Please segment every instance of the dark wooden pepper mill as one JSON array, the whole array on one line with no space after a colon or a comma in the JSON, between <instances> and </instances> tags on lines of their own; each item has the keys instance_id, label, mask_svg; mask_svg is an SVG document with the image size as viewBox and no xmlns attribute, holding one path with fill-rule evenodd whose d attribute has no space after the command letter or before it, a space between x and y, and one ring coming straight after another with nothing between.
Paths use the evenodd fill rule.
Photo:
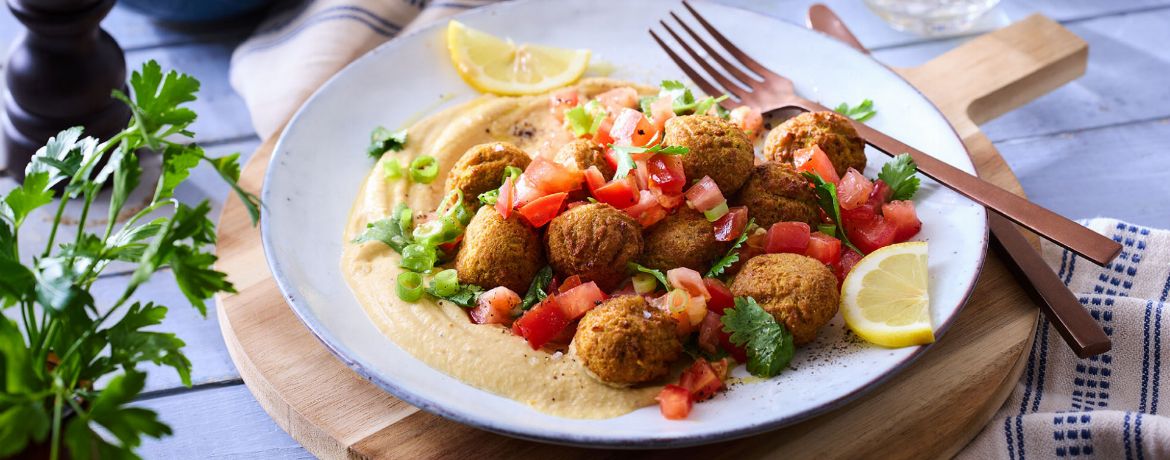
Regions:
<instances>
[{"instance_id":1,"label":"dark wooden pepper mill","mask_svg":"<svg viewBox=\"0 0 1170 460\"><path fill-rule=\"evenodd\" d=\"M122 49L110 35L100 28L100 23L114 5L115 0L7 0L8 5L14 16L29 29L12 47L5 69L7 88L4 95L5 116L3 127L5 170L18 180L23 180L25 167L37 149L44 145L48 138L69 127L81 125L85 127L85 134L101 139L109 138L124 128L130 116L129 108L110 97L113 89L126 89L126 64Z\"/></svg>"}]
</instances>

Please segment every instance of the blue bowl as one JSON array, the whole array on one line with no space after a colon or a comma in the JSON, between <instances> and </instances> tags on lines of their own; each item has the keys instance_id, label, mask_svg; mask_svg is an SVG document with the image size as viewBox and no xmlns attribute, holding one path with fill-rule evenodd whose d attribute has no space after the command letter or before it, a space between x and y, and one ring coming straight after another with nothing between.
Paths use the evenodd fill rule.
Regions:
<instances>
[{"instance_id":1,"label":"blue bowl","mask_svg":"<svg viewBox=\"0 0 1170 460\"><path fill-rule=\"evenodd\" d=\"M274 2L274 0L118 0L118 3L146 16L162 21L184 23L214 21L238 17L258 10Z\"/></svg>"}]
</instances>

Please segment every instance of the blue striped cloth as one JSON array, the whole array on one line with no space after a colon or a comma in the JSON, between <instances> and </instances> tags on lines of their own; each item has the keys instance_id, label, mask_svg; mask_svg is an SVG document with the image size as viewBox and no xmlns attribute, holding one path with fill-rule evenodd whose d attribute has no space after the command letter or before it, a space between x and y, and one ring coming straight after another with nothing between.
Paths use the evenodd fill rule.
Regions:
<instances>
[{"instance_id":1,"label":"blue striped cloth","mask_svg":"<svg viewBox=\"0 0 1170 460\"><path fill-rule=\"evenodd\" d=\"M247 41L233 52L230 73L231 86L243 97L249 109L254 127L261 138L267 138L275 133L322 83L354 59L395 36L458 12L491 3L495 0L310 0L276 14L264 21Z\"/></svg>"},{"instance_id":2,"label":"blue striped cloth","mask_svg":"<svg viewBox=\"0 0 1170 460\"><path fill-rule=\"evenodd\" d=\"M1043 250L1046 259L1114 341L1111 352L1085 359L1076 358L1047 320L1041 319L1023 376L997 416L959 456L968 458L1047 459L1051 458L1170 459L1170 418L1164 415L1169 401L1159 401L1170 389L1170 315L1165 311L1170 292L1170 231L1146 228L1111 219L1097 218L1085 224L1123 244L1119 258L1102 268L1046 241Z\"/></svg>"}]
</instances>

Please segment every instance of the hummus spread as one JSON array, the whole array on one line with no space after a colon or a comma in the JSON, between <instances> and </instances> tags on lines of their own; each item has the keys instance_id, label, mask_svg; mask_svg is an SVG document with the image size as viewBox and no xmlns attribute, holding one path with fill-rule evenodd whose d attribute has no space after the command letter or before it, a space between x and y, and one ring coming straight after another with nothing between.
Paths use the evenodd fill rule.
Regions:
<instances>
[{"instance_id":1,"label":"hummus spread","mask_svg":"<svg viewBox=\"0 0 1170 460\"><path fill-rule=\"evenodd\" d=\"M615 388L593 379L571 355L531 349L525 340L499 325L474 325L460 306L426 297L413 304L397 298L395 288L401 256L380 242L349 244L371 222L388 217L398 202L406 202L418 217L436 208L444 192L444 180L418 185L407 180L385 181L379 164L366 179L351 210L345 232L341 268L349 286L374 325L400 347L427 364L470 385L528 404L541 412L569 418L609 418L652 404L661 387ZM409 127L407 144L402 151L385 154L405 165L414 157L423 153L435 157L440 168L439 177L445 179L451 167L467 149L482 142L509 141L532 155L552 155L562 145L572 140L572 135L551 115L548 95L502 97L487 95L430 116ZM577 85L582 97L590 97L614 87L633 86L643 93L653 93L654 89L613 80L596 78L584 80Z\"/></svg>"}]
</instances>

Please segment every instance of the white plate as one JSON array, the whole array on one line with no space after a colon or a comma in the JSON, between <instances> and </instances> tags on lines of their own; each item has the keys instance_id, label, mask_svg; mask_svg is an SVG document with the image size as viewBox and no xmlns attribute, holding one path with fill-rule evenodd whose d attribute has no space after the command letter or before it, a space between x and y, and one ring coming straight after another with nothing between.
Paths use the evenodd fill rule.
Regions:
<instances>
[{"instance_id":1,"label":"white plate","mask_svg":"<svg viewBox=\"0 0 1170 460\"><path fill-rule=\"evenodd\" d=\"M446 55L443 22L378 47L333 77L297 113L278 142L265 181L262 232L266 256L279 287L303 322L345 363L392 394L423 409L477 427L519 437L566 444L636 447L684 446L744 436L790 424L838 407L874 388L927 350L929 346L891 350L865 345L847 335L840 316L822 330L818 341L798 351L791 368L776 378L758 383L739 385L707 402L699 403L686 421L665 421L656 407L646 407L620 417L602 420L565 419L540 413L521 403L479 390L432 369L402 350L375 328L351 293L339 272L343 227L360 184L372 167L365 150L370 130L377 124L395 128L436 109L464 102L477 95L458 78ZM703 2L696 7L746 52L795 81L799 93L830 106L872 98L879 113L869 124L970 173L974 169L953 129L924 97L890 71L844 45L806 29L743 10ZM683 11L676 1L569 0L504 3L464 13L457 18L470 26L521 41L594 50L594 61L614 64L614 77L652 84L662 79L679 79L682 75L645 32L670 10ZM924 227L917 239L929 241L932 317L938 335L942 335L967 299L984 259L987 230L983 208L925 178L915 202ZM873 177L888 158L871 148L867 175ZM736 375L746 375L741 365Z\"/></svg>"}]
</instances>

